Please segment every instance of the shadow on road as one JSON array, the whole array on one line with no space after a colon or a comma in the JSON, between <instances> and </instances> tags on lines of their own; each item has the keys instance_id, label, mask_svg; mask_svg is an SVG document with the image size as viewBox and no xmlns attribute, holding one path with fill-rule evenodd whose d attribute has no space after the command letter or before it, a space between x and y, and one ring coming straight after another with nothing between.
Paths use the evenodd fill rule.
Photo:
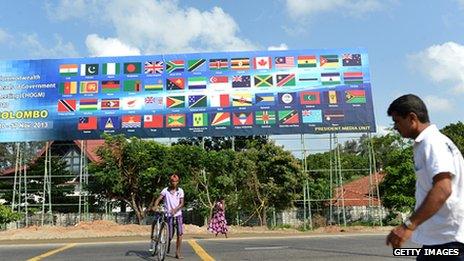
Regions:
<instances>
[{"instance_id":1,"label":"shadow on road","mask_svg":"<svg viewBox=\"0 0 464 261\"><path fill-rule=\"evenodd\" d=\"M150 261L154 260L152 255L151 255L149 251L134 250L130 250L125 253L125 256L136 256L144 260L150 260Z\"/></svg>"}]
</instances>

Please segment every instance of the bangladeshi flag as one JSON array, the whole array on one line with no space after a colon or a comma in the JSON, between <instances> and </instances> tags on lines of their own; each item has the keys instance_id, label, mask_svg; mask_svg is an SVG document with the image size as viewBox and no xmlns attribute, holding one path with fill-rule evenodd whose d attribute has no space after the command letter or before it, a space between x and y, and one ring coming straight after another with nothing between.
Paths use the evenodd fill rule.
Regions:
<instances>
[{"instance_id":1,"label":"bangladeshi flag","mask_svg":"<svg viewBox=\"0 0 464 261\"><path fill-rule=\"evenodd\" d=\"M127 62L129 63L124 63L124 74L139 74L141 73L141 69L142 67L140 62Z\"/></svg>"}]
</instances>

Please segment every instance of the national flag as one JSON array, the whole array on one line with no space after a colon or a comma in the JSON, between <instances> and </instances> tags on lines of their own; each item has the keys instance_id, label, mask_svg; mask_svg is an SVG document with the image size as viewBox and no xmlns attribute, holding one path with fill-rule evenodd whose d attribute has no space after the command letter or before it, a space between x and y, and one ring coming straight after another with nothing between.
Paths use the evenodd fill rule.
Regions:
<instances>
[{"instance_id":1,"label":"national flag","mask_svg":"<svg viewBox=\"0 0 464 261\"><path fill-rule=\"evenodd\" d=\"M211 126L230 126L231 123L230 114L229 112L216 112L218 113L213 113L212 116Z\"/></svg>"},{"instance_id":2,"label":"national flag","mask_svg":"<svg viewBox=\"0 0 464 261\"><path fill-rule=\"evenodd\" d=\"M80 84L80 93L85 94L98 93L98 81L81 81Z\"/></svg>"},{"instance_id":3,"label":"national flag","mask_svg":"<svg viewBox=\"0 0 464 261\"><path fill-rule=\"evenodd\" d=\"M167 73L177 73L182 72L184 71L184 67L185 65L184 60L172 60L166 62L166 69Z\"/></svg>"},{"instance_id":4,"label":"national flag","mask_svg":"<svg viewBox=\"0 0 464 261\"><path fill-rule=\"evenodd\" d=\"M77 92L77 82L75 81L71 81L69 82L64 82L60 83L60 94L67 95L76 94Z\"/></svg>"},{"instance_id":5,"label":"national flag","mask_svg":"<svg viewBox=\"0 0 464 261\"><path fill-rule=\"evenodd\" d=\"M108 99L102 99L101 104L101 110L119 110L120 105L120 101L119 98L112 98Z\"/></svg>"},{"instance_id":6,"label":"national flag","mask_svg":"<svg viewBox=\"0 0 464 261\"><path fill-rule=\"evenodd\" d=\"M59 72L61 76L77 76L78 74L78 65L76 64L61 64L59 67Z\"/></svg>"},{"instance_id":7,"label":"national flag","mask_svg":"<svg viewBox=\"0 0 464 261\"><path fill-rule=\"evenodd\" d=\"M297 111L295 110L282 110L278 111L279 124L287 125L288 124L298 124L299 122L299 116Z\"/></svg>"},{"instance_id":8,"label":"national flag","mask_svg":"<svg viewBox=\"0 0 464 261\"><path fill-rule=\"evenodd\" d=\"M120 129L121 127L121 125L120 118L116 116L104 116L100 118L100 129L105 130L113 130Z\"/></svg>"},{"instance_id":9,"label":"national flag","mask_svg":"<svg viewBox=\"0 0 464 261\"><path fill-rule=\"evenodd\" d=\"M99 64L81 64L81 71L80 75L83 76L91 76L98 75Z\"/></svg>"},{"instance_id":10,"label":"national flag","mask_svg":"<svg viewBox=\"0 0 464 261\"><path fill-rule=\"evenodd\" d=\"M345 93L345 99L346 103L355 104L366 103L366 95L365 90L346 90Z\"/></svg>"},{"instance_id":11,"label":"national flag","mask_svg":"<svg viewBox=\"0 0 464 261\"><path fill-rule=\"evenodd\" d=\"M98 109L98 99L90 98L88 99L81 99L79 102L79 110L82 111L94 111Z\"/></svg>"},{"instance_id":12,"label":"national flag","mask_svg":"<svg viewBox=\"0 0 464 261\"><path fill-rule=\"evenodd\" d=\"M291 73L292 74L277 74L276 77L276 85L279 87L291 86L295 86L295 74Z\"/></svg>"},{"instance_id":13,"label":"national flag","mask_svg":"<svg viewBox=\"0 0 464 261\"><path fill-rule=\"evenodd\" d=\"M273 78L272 74L266 74L264 75L254 75L254 86L259 87L273 87Z\"/></svg>"},{"instance_id":14,"label":"national flag","mask_svg":"<svg viewBox=\"0 0 464 261\"><path fill-rule=\"evenodd\" d=\"M188 88L193 90L196 89L206 89L207 85L207 81L206 77L200 76L196 77L189 77L188 80Z\"/></svg>"},{"instance_id":15,"label":"national flag","mask_svg":"<svg viewBox=\"0 0 464 261\"><path fill-rule=\"evenodd\" d=\"M298 86L305 87L313 87L318 86L320 85L319 80L319 76L321 76L317 73L300 73L297 75L298 81Z\"/></svg>"},{"instance_id":16,"label":"national flag","mask_svg":"<svg viewBox=\"0 0 464 261\"><path fill-rule=\"evenodd\" d=\"M341 74L337 72L335 73L321 73L321 79L322 85L334 85L342 83L341 82L340 75Z\"/></svg>"},{"instance_id":17,"label":"national flag","mask_svg":"<svg viewBox=\"0 0 464 261\"><path fill-rule=\"evenodd\" d=\"M330 122L337 121L341 121L343 120L345 116L342 110L328 110L324 111L324 118L325 120Z\"/></svg>"},{"instance_id":18,"label":"national flag","mask_svg":"<svg viewBox=\"0 0 464 261\"><path fill-rule=\"evenodd\" d=\"M196 108L207 107L207 96L205 95L189 95L188 98L189 108Z\"/></svg>"},{"instance_id":19,"label":"national flag","mask_svg":"<svg viewBox=\"0 0 464 261\"><path fill-rule=\"evenodd\" d=\"M232 106L237 107L248 106L252 106L252 97L251 93L233 93L232 95L231 93L232 99Z\"/></svg>"},{"instance_id":20,"label":"national flag","mask_svg":"<svg viewBox=\"0 0 464 261\"><path fill-rule=\"evenodd\" d=\"M107 81L102 81L102 93L112 93L119 92L120 90L120 81L118 80L111 80Z\"/></svg>"},{"instance_id":21,"label":"national flag","mask_svg":"<svg viewBox=\"0 0 464 261\"><path fill-rule=\"evenodd\" d=\"M228 59L224 58L220 58L218 59L210 59L209 62L209 69L212 70L227 70L228 68Z\"/></svg>"},{"instance_id":22,"label":"national flag","mask_svg":"<svg viewBox=\"0 0 464 261\"><path fill-rule=\"evenodd\" d=\"M163 128L163 115L161 114L150 114L148 115L144 115L143 122L143 128Z\"/></svg>"},{"instance_id":23,"label":"national flag","mask_svg":"<svg viewBox=\"0 0 464 261\"><path fill-rule=\"evenodd\" d=\"M235 88L242 88L251 87L251 76L249 75L237 75L232 77L232 87Z\"/></svg>"},{"instance_id":24,"label":"national flag","mask_svg":"<svg viewBox=\"0 0 464 261\"><path fill-rule=\"evenodd\" d=\"M283 105L291 105L295 103L296 101L296 93L292 92L293 93L278 93L278 95L279 103Z\"/></svg>"},{"instance_id":25,"label":"national flag","mask_svg":"<svg viewBox=\"0 0 464 261\"><path fill-rule=\"evenodd\" d=\"M301 55L303 56L298 56L297 61L299 69L300 68L309 68L316 67L317 65L317 60L315 55Z\"/></svg>"},{"instance_id":26,"label":"national flag","mask_svg":"<svg viewBox=\"0 0 464 261\"><path fill-rule=\"evenodd\" d=\"M255 120L256 124L260 125L264 125L275 124L276 122L276 113L273 111L256 111L255 116Z\"/></svg>"},{"instance_id":27,"label":"national flag","mask_svg":"<svg viewBox=\"0 0 464 261\"><path fill-rule=\"evenodd\" d=\"M186 125L186 118L185 114L170 114L166 115L166 127L172 128L185 127Z\"/></svg>"},{"instance_id":28,"label":"national flag","mask_svg":"<svg viewBox=\"0 0 464 261\"><path fill-rule=\"evenodd\" d=\"M149 110L162 110L164 107L163 101L163 97L160 97L148 96L144 98L144 109Z\"/></svg>"},{"instance_id":29,"label":"national flag","mask_svg":"<svg viewBox=\"0 0 464 261\"><path fill-rule=\"evenodd\" d=\"M142 120L141 115L123 115L122 118L122 128L126 129L129 128L141 128L141 122Z\"/></svg>"},{"instance_id":30,"label":"national flag","mask_svg":"<svg viewBox=\"0 0 464 261\"><path fill-rule=\"evenodd\" d=\"M342 57L342 62L343 66L360 66L362 65L361 54L343 54Z\"/></svg>"},{"instance_id":31,"label":"national flag","mask_svg":"<svg viewBox=\"0 0 464 261\"><path fill-rule=\"evenodd\" d=\"M272 62L271 57L254 57L253 60L254 68L258 70L264 70L271 69L272 67Z\"/></svg>"},{"instance_id":32,"label":"national flag","mask_svg":"<svg viewBox=\"0 0 464 261\"><path fill-rule=\"evenodd\" d=\"M295 65L295 60L293 56L283 56L281 57L275 57L275 67L278 69L289 69L294 67Z\"/></svg>"},{"instance_id":33,"label":"national flag","mask_svg":"<svg viewBox=\"0 0 464 261\"><path fill-rule=\"evenodd\" d=\"M251 112L234 112L233 115L233 125L237 126L244 125L253 125L253 113Z\"/></svg>"},{"instance_id":34,"label":"national flag","mask_svg":"<svg viewBox=\"0 0 464 261\"><path fill-rule=\"evenodd\" d=\"M129 92L140 92L142 88L141 80L124 80L123 87L124 91Z\"/></svg>"},{"instance_id":35,"label":"national flag","mask_svg":"<svg viewBox=\"0 0 464 261\"><path fill-rule=\"evenodd\" d=\"M209 78L209 86L215 90L225 90L228 86L229 88L228 76L213 76Z\"/></svg>"},{"instance_id":36,"label":"national flag","mask_svg":"<svg viewBox=\"0 0 464 261\"><path fill-rule=\"evenodd\" d=\"M302 110L302 122L305 123L322 123L322 111L320 110Z\"/></svg>"},{"instance_id":37,"label":"national flag","mask_svg":"<svg viewBox=\"0 0 464 261\"><path fill-rule=\"evenodd\" d=\"M124 110L141 110L144 104L144 100L142 98L134 97L124 97L122 98L121 99L121 109Z\"/></svg>"},{"instance_id":38,"label":"national flag","mask_svg":"<svg viewBox=\"0 0 464 261\"><path fill-rule=\"evenodd\" d=\"M208 114L206 113L193 113L192 116L192 126L195 127L203 127L208 126Z\"/></svg>"},{"instance_id":39,"label":"national flag","mask_svg":"<svg viewBox=\"0 0 464 261\"><path fill-rule=\"evenodd\" d=\"M149 77L151 78L146 78L144 82L144 87L145 91L162 91L163 89L163 81L161 77Z\"/></svg>"},{"instance_id":40,"label":"national flag","mask_svg":"<svg viewBox=\"0 0 464 261\"><path fill-rule=\"evenodd\" d=\"M236 70L246 70L250 69L250 59L248 58L231 58L231 69Z\"/></svg>"},{"instance_id":41,"label":"national flag","mask_svg":"<svg viewBox=\"0 0 464 261\"><path fill-rule=\"evenodd\" d=\"M300 103L303 105L310 105L321 104L321 101L320 92L316 91L303 91L301 92L300 93Z\"/></svg>"},{"instance_id":42,"label":"national flag","mask_svg":"<svg viewBox=\"0 0 464 261\"><path fill-rule=\"evenodd\" d=\"M97 130L98 123L97 121L97 117L93 116L88 116L90 117L79 117L78 124L78 130L84 131L87 130Z\"/></svg>"},{"instance_id":43,"label":"national flag","mask_svg":"<svg viewBox=\"0 0 464 261\"><path fill-rule=\"evenodd\" d=\"M332 90L326 92L327 94L327 100L329 104L337 104L338 102L338 91Z\"/></svg>"},{"instance_id":44,"label":"national flag","mask_svg":"<svg viewBox=\"0 0 464 261\"><path fill-rule=\"evenodd\" d=\"M74 99L60 99L58 103L58 112L71 112L76 111L76 100Z\"/></svg>"},{"instance_id":45,"label":"national flag","mask_svg":"<svg viewBox=\"0 0 464 261\"><path fill-rule=\"evenodd\" d=\"M210 107L222 107L222 108L231 106L230 105L230 99L229 94L214 94L210 96Z\"/></svg>"},{"instance_id":46,"label":"national flag","mask_svg":"<svg viewBox=\"0 0 464 261\"><path fill-rule=\"evenodd\" d=\"M120 73L120 64L118 63L106 63L102 64L102 74L105 75L116 75Z\"/></svg>"},{"instance_id":47,"label":"national flag","mask_svg":"<svg viewBox=\"0 0 464 261\"><path fill-rule=\"evenodd\" d=\"M321 55L320 58L320 67L325 68L335 68L339 66L339 59L338 55Z\"/></svg>"},{"instance_id":48,"label":"national flag","mask_svg":"<svg viewBox=\"0 0 464 261\"><path fill-rule=\"evenodd\" d=\"M359 85L363 83L363 73L361 72L345 72L343 73L344 83L346 84L355 85Z\"/></svg>"},{"instance_id":49,"label":"national flag","mask_svg":"<svg viewBox=\"0 0 464 261\"><path fill-rule=\"evenodd\" d=\"M275 98L274 93L256 93L255 96L255 102L257 106L271 106L275 104Z\"/></svg>"},{"instance_id":50,"label":"national flag","mask_svg":"<svg viewBox=\"0 0 464 261\"><path fill-rule=\"evenodd\" d=\"M167 108L184 108L185 106L185 96L167 96L166 99L166 104Z\"/></svg>"},{"instance_id":51,"label":"national flag","mask_svg":"<svg viewBox=\"0 0 464 261\"><path fill-rule=\"evenodd\" d=\"M185 86L185 82L184 78L167 78L166 80L166 84L167 90L184 90Z\"/></svg>"},{"instance_id":52,"label":"national flag","mask_svg":"<svg viewBox=\"0 0 464 261\"><path fill-rule=\"evenodd\" d=\"M144 64L144 73L147 74L159 74L163 73L164 69L164 65L163 61L146 61Z\"/></svg>"},{"instance_id":53,"label":"national flag","mask_svg":"<svg viewBox=\"0 0 464 261\"><path fill-rule=\"evenodd\" d=\"M193 60L188 60L188 71L191 72L205 71L206 69L206 59L195 59Z\"/></svg>"},{"instance_id":54,"label":"national flag","mask_svg":"<svg viewBox=\"0 0 464 261\"><path fill-rule=\"evenodd\" d=\"M124 74L140 74L141 72L141 62L126 62L128 63L124 63Z\"/></svg>"}]
</instances>

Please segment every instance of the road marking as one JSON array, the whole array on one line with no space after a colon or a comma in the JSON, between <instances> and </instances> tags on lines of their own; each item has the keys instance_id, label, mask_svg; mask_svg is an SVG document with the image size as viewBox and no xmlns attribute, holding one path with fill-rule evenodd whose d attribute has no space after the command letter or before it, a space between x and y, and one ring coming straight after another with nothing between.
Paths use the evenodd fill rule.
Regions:
<instances>
[{"instance_id":1,"label":"road marking","mask_svg":"<svg viewBox=\"0 0 464 261\"><path fill-rule=\"evenodd\" d=\"M208 254L196 241L192 239L193 240L188 240L188 242L192 247L196 253L201 259L201 260L206 261L215 261L215 259Z\"/></svg>"},{"instance_id":2,"label":"road marking","mask_svg":"<svg viewBox=\"0 0 464 261\"><path fill-rule=\"evenodd\" d=\"M27 260L28 261L38 261L44 259L42 258L48 257L55 254L65 250L73 247L77 245L76 243L71 243L73 244L67 244L60 248L46 252L40 255Z\"/></svg>"},{"instance_id":3,"label":"road marking","mask_svg":"<svg viewBox=\"0 0 464 261\"><path fill-rule=\"evenodd\" d=\"M282 249L286 249L290 247L286 246L270 246L268 247L246 247L243 249L248 250L271 250Z\"/></svg>"}]
</instances>

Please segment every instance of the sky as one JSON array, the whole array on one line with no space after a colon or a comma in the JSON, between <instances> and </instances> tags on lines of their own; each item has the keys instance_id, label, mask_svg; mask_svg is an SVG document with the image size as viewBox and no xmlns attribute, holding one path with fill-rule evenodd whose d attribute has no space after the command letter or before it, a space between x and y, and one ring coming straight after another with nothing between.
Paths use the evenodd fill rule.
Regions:
<instances>
[{"instance_id":1,"label":"sky","mask_svg":"<svg viewBox=\"0 0 464 261\"><path fill-rule=\"evenodd\" d=\"M70 0L52 1L19 0L0 2L0 60L10 60L110 56L141 55L200 52L340 48L364 47L368 50L376 123L379 131L392 126L391 119L385 114L389 104L400 95L414 93L422 97L428 107L431 120L440 128L463 120L464 101L464 0L412 0L408 1L390 0L232 0L203 1L199 0Z\"/></svg>"}]
</instances>

